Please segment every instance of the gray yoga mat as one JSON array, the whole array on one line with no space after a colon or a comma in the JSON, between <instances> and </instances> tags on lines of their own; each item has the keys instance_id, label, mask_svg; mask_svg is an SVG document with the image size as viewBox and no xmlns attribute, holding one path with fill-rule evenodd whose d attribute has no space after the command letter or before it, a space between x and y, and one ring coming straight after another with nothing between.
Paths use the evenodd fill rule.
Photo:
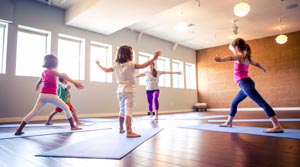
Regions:
<instances>
[{"instance_id":1,"label":"gray yoga mat","mask_svg":"<svg viewBox=\"0 0 300 167\"><path fill-rule=\"evenodd\" d=\"M284 133L265 133L262 131L266 129L267 128L253 127L238 126L228 127L219 127L219 125L211 124L198 124L200 125L195 125L191 126L179 127L182 128L200 130L215 131L219 132L232 133L246 134L255 135L265 136L276 137L285 138L296 139L300 139L300 130L292 129L284 129Z\"/></svg>"},{"instance_id":2,"label":"gray yoga mat","mask_svg":"<svg viewBox=\"0 0 300 167\"><path fill-rule=\"evenodd\" d=\"M51 127L62 126L70 126L70 124L68 123L53 123L53 125L38 124L32 123L32 124L30 123L25 126L27 127L38 127L51 126L49 127L53 126ZM0 128L15 128L19 127L20 124L0 124ZM82 125L78 125L81 127L82 126L90 126L95 124L95 122L83 122L86 124Z\"/></svg>"},{"instance_id":3,"label":"gray yoga mat","mask_svg":"<svg viewBox=\"0 0 300 167\"><path fill-rule=\"evenodd\" d=\"M51 129L37 130L26 131L26 126L25 129L22 131L26 132L24 134L16 136L15 134L14 136L14 132L8 133L0 133L0 140L3 139L19 138L26 137L41 136L45 135L49 135L63 133L73 133L78 132L93 131L100 130L113 129L111 128L103 127L85 126L87 127L82 127L82 130L70 130L70 128L55 129Z\"/></svg>"},{"instance_id":4,"label":"gray yoga mat","mask_svg":"<svg viewBox=\"0 0 300 167\"><path fill-rule=\"evenodd\" d=\"M161 131L163 129L157 128L147 129L137 129L136 132L142 135L138 138L127 138L125 133L121 134L116 132L115 131L89 139L80 142L65 146L52 150L42 153L35 155L41 157L50 157L73 158L82 158L105 159L121 159L140 145Z\"/></svg>"}]
</instances>

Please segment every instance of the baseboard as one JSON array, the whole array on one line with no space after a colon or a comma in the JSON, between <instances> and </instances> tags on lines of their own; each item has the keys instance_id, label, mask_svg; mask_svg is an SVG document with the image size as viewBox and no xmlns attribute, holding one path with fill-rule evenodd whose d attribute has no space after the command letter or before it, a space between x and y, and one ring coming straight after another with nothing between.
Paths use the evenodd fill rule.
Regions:
<instances>
[{"instance_id":1,"label":"baseboard","mask_svg":"<svg viewBox=\"0 0 300 167\"><path fill-rule=\"evenodd\" d=\"M274 107L273 110L276 111L300 111L300 107ZM238 111L263 111L263 109L261 108L238 108ZM230 108L208 108L207 111L226 111L226 112L230 111Z\"/></svg>"},{"instance_id":2,"label":"baseboard","mask_svg":"<svg viewBox=\"0 0 300 167\"><path fill-rule=\"evenodd\" d=\"M113 117L117 117L119 116L118 113L100 113L98 114L78 114L78 117L81 118L90 118L97 117L104 118ZM9 118L0 118L0 123L8 123L21 122L23 118L24 117L11 117ZM161 114L166 114L179 113L192 112L192 109L185 109L181 110L164 110L158 112ZM31 121L46 121L48 118L48 116L37 116ZM63 114L55 115L55 116L53 120L61 120L66 119L65 115ZM137 111L139 112L134 112L134 116L142 115L146 115L148 111Z\"/></svg>"}]
</instances>

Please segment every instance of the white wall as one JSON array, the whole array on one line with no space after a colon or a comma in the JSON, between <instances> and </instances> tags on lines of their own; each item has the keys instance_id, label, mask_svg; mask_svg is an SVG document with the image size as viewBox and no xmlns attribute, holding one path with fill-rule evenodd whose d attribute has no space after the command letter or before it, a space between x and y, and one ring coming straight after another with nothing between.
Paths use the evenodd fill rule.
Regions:
<instances>
[{"instance_id":1,"label":"white wall","mask_svg":"<svg viewBox=\"0 0 300 167\"><path fill-rule=\"evenodd\" d=\"M112 83L101 83L88 81L90 65L89 53L90 43L91 40L112 45L114 54L118 46L122 44L127 44L132 46L136 52L141 51L151 53L157 50L162 50L162 56L191 63L196 63L196 54L194 50L180 46L174 51L172 51L172 43L149 36L143 35L139 42L136 41L139 32L132 31L128 29L124 29L108 36L64 25L64 10L60 9L30 0L1 0L1 7L10 6L13 1L14 8L10 7L10 11L6 12L5 18L0 15L0 19L10 18L13 23L9 25L7 57L7 74L0 74L0 122L11 120L19 120L25 116L32 108L39 93L34 91L36 81L39 79L35 77L29 77L15 76L16 54L17 25L23 25L45 30L52 32L51 52L57 54L57 48L58 33L66 34L86 39L86 70L85 74L86 78L83 82L86 88L82 90L71 89L72 97L71 101L76 108L79 116L103 116L116 115L119 109L116 94L117 85L114 78ZM184 89L161 88L160 105L161 112L191 111L193 103L197 102L197 91ZM135 113L143 112L147 111L147 105L145 95L145 86L137 86ZM36 119L45 119L54 107L49 105L42 111ZM29 63L27 68L31 68ZM41 61L44 55L41 55Z\"/></svg>"}]
</instances>

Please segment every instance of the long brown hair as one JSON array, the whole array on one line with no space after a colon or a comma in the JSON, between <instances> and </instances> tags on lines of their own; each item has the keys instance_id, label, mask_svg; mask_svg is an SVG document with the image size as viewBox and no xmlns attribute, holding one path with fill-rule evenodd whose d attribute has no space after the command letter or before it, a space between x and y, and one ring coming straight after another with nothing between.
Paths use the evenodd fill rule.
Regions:
<instances>
[{"instance_id":1,"label":"long brown hair","mask_svg":"<svg viewBox=\"0 0 300 167\"><path fill-rule=\"evenodd\" d=\"M157 73L158 73L156 69L155 68L155 63L154 62L152 63L153 65L152 75L155 77L157 77Z\"/></svg>"},{"instance_id":2,"label":"long brown hair","mask_svg":"<svg viewBox=\"0 0 300 167\"><path fill-rule=\"evenodd\" d=\"M240 38L236 38L231 44L232 47L235 48L237 46L240 51L242 52L246 51L246 56L250 61L251 59L251 50L250 46L246 43L244 39Z\"/></svg>"},{"instance_id":3,"label":"long brown hair","mask_svg":"<svg viewBox=\"0 0 300 167\"><path fill-rule=\"evenodd\" d=\"M132 47L127 45L122 45L118 50L116 58L116 63L125 63L129 61L132 61Z\"/></svg>"}]
</instances>

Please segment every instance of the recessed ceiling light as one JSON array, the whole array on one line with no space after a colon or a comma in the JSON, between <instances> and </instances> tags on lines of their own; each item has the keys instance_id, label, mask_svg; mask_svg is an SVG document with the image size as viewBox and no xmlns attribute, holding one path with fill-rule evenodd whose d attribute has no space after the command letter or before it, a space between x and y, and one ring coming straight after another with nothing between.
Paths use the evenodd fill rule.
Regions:
<instances>
[{"instance_id":1,"label":"recessed ceiling light","mask_svg":"<svg viewBox=\"0 0 300 167\"><path fill-rule=\"evenodd\" d=\"M186 32L188 29L188 24L185 22L178 22L176 25L176 30L179 32Z\"/></svg>"}]
</instances>

